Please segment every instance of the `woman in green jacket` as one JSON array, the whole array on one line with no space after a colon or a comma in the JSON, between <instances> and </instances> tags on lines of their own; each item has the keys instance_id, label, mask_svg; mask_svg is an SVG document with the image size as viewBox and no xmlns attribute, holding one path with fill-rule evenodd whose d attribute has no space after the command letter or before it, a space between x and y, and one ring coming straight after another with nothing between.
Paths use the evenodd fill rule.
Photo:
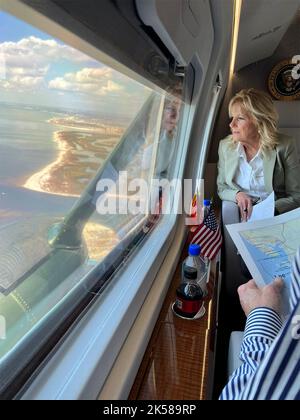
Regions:
<instances>
[{"instance_id":1,"label":"woman in green jacket","mask_svg":"<svg viewBox=\"0 0 300 420\"><path fill-rule=\"evenodd\" d=\"M264 92L253 89L246 89L241 91L232 98L229 105L229 113L232 119L230 126L232 134L220 142L219 149L218 177L217 181L219 197L223 200L236 202L239 208L242 220L246 221L251 215L253 203L265 199L273 190L275 194L275 214L280 214L295 209L300 206L300 162L295 140L288 136L278 133L278 115L271 98Z\"/></svg>"}]
</instances>

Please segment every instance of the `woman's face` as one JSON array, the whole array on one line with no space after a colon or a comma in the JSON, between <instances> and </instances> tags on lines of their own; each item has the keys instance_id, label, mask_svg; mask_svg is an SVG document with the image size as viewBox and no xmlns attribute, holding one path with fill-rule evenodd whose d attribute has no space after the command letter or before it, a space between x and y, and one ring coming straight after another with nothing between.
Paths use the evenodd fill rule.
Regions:
<instances>
[{"instance_id":1,"label":"woman's face","mask_svg":"<svg viewBox=\"0 0 300 420\"><path fill-rule=\"evenodd\" d=\"M164 129L170 134L176 129L179 118L179 111L181 103L180 99L175 98L172 102L168 102L164 110L163 123Z\"/></svg>"},{"instance_id":2,"label":"woman's face","mask_svg":"<svg viewBox=\"0 0 300 420\"><path fill-rule=\"evenodd\" d=\"M243 144L257 145L259 142L259 136L257 127L254 122L250 115L242 108L240 104L237 103L232 106L231 112L232 116L232 120L229 126L232 132L233 139Z\"/></svg>"}]
</instances>

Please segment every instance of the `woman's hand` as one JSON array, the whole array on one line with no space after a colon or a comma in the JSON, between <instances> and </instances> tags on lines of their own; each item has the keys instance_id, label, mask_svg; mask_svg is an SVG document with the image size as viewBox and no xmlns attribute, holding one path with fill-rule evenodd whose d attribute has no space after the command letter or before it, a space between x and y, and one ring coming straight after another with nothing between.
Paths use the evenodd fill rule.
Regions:
<instances>
[{"instance_id":1,"label":"woman's hand","mask_svg":"<svg viewBox=\"0 0 300 420\"><path fill-rule=\"evenodd\" d=\"M241 220L244 222L249 220L248 219L251 217L252 211L252 202L251 197L246 194L242 192L238 192L236 195L236 201L238 205L240 212L241 216Z\"/></svg>"}]
</instances>

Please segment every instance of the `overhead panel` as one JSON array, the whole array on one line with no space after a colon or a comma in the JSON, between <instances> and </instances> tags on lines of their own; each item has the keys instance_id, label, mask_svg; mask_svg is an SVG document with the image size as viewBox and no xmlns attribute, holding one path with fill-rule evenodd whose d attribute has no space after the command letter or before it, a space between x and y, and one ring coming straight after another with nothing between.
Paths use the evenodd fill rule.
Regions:
<instances>
[{"instance_id":1,"label":"overhead panel","mask_svg":"<svg viewBox=\"0 0 300 420\"><path fill-rule=\"evenodd\" d=\"M297 11L300 6L300 0L243 0L240 24L235 71L236 71L252 63L266 58L272 55L282 39Z\"/></svg>"},{"instance_id":2,"label":"overhead panel","mask_svg":"<svg viewBox=\"0 0 300 420\"><path fill-rule=\"evenodd\" d=\"M209 0L136 0L136 4L140 17L145 24L152 27L156 33L167 47L175 58L179 65L186 66L191 62L194 56L198 56L204 70L207 69L212 50L214 38L214 33L212 20Z\"/></svg>"}]
</instances>

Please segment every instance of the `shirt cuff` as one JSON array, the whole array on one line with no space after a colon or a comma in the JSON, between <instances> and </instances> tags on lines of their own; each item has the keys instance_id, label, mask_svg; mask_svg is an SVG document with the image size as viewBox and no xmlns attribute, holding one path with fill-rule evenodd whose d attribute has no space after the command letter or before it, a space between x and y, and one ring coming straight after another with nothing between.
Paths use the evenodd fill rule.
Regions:
<instances>
[{"instance_id":1,"label":"shirt cuff","mask_svg":"<svg viewBox=\"0 0 300 420\"><path fill-rule=\"evenodd\" d=\"M236 194L241 191L237 189L236 190L232 189L226 189L222 191L219 191L218 195L222 199L220 200L231 201L235 203L236 203Z\"/></svg>"},{"instance_id":2,"label":"shirt cuff","mask_svg":"<svg viewBox=\"0 0 300 420\"><path fill-rule=\"evenodd\" d=\"M252 337L258 337L265 338L270 340L274 340L283 326L282 320L281 319L277 312L269 308L262 307L253 310L248 316L245 330L244 335L244 339Z\"/></svg>"}]
</instances>

